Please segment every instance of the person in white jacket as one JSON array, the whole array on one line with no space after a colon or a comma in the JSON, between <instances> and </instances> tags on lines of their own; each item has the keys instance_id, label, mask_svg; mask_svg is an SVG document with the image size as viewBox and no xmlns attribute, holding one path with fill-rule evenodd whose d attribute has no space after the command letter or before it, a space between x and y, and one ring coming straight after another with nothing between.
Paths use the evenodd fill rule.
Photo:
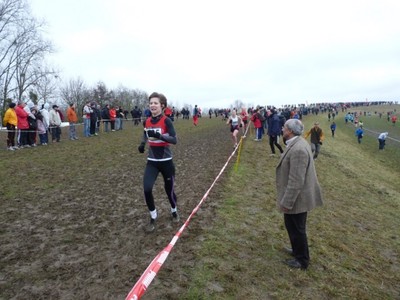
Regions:
<instances>
[{"instance_id":1,"label":"person in white jacket","mask_svg":"<svg viewBox=\"0 0 400 300\"><path fill-rule=\"evenodd\" d=\"M385 146L385 142L388 135L388 132L384 132L382 133L378 136L379 146L379 150L383 150Z\"/></svg>"},{"instance_id":2,"label":"person in white jacket","mask_svg":"<svg viewBox=\"0 0 400 300\"><path fill-rule=\"evenodd\" d=\"M49 105L48 103L44 103L39 106L40 112L43 117L43 123L45 127L46 131L46 132L44 135L44 137L43 144L47 145L48 143L48 131L50 124Z\"/></svg>"},{"instance_id":3,"label":"person in white jacket","mask_svg":"<svg viewBox=\"0 0 400 300\"><path fill-rule=\"evenodd\" d=\"M59 107L57 105L53 105L52 110L50 110L49 119L52 137L52 142L60 142L61 131L61 127L60 127L62 122L60 116L58 112Z\"/></svg>"}]
</instances>

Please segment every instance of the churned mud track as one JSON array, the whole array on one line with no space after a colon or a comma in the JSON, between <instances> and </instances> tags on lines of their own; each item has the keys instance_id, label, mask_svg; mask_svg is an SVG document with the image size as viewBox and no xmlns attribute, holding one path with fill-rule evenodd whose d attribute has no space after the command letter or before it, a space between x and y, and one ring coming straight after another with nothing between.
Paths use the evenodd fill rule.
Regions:
<instances>
[{"instance_id":1,"label":"churned mud track","mask_svg":"<svg viewBox=\"0 0 400 300\"><path fill-rule=\"evenodd\" d=\"M179 120L175 124L178 134L179 142L173 149L176 172L176 190L181 218L181 225L172 224L170 220L169 204L163 189L163 182L161 174L155 186L154 193L159 216L156 232L149 234L143 231L150 218L143 198L142 179L146 158L137 151L141 129L130 124L123 131L114 133L108 137L103 134L95 141L81 140L71 148L66 140L47 149L36 149L43 152L16 153L15 163L25 161L16 165L13 174L17 181L2 181L8 185L14 183L19 186L13 196L8 196L14 189L7 189L7 201L1 200L0 244L0 299L123 299L154 257L166 246L208 189L231 153L232 147L227 126L220 121L200 120L200 127L194 127L190 121ZM223 176L176 245L143 299L177 298L189 279L184 269L195 264L193 253L201 246L202 236L212 225L215 206L222 200L217 197L224 181ZM47 151L57 151L57 158L44 162L40 161ZM25 157L32 154L33 160Z\"/></svg>"}]
</instances>

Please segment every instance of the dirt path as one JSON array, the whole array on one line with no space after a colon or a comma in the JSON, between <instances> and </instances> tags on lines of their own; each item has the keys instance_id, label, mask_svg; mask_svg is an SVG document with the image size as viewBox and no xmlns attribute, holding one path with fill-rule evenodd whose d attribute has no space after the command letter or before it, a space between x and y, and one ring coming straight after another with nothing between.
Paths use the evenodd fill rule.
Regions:
<instances>
[{"instance_id":1,"label":"dirt path","mask_svg":"<svg viewBox=\"0 0 400 300\"><path fill-rule=\"evenodd\" d=\"M21 193L14 196L12 201L1 202L0 240L0 299L123 299L154 257L167 245L181 225L171 224L169 217L169 205L163 190L161 175L157 181L154 192L159 215L158 227L155 233L146 234L143 229L149 218L142 194L142 177L146 157L136 153L136 144L132 145L131 132L126 131L120 145L110 148L110 157L105 166L100 166L101 161L90 161L87 167L81 157L83 150L75 155L76 159L66 164L62 174L53 170L74 154L61 152L59 161L51 162L47 165L37 165L32 161L28 167L36 171L38 178L30 179L19 165L16 175L25 179ZM232 151L228 128L216 120L214 126L194 128L188 120L185 125L181 119L176 125L179 135L179 144L173 149L177 171L176 190L182 222L187 218L211 184ZM218 206L218 185L212 192L177 244L143 299L175 299L188 280L185 268L194 264L192 253L200 246L203 233L212 226L214 206ZM51 177L53 185L44 186L41 176ZM100 149L89 152L101 156ZM132 152L118 148L133 148Z\"/></svg>"}]
</instances>

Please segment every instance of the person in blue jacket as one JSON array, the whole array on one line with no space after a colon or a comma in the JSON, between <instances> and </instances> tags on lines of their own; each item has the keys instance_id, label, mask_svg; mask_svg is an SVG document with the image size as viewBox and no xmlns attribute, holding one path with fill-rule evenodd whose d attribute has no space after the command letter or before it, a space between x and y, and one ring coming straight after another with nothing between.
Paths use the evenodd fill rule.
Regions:
<instances>
[{"instance_id":1,"label":"person in blue jacket","mask_svg":"<svg viewBox=\"0 0 400 300\"><path fill-rule=\"evenodd\" d=\"M363 137L363 133L364 133L362 128L359 127L355 132L355 134L357 137L358 143L360 144Z\"/></svg>"},{"instance_id":2,"label":"person in blue jacket","mask_svg":"<svg viewBox=\"0 0 400 300\"><path fill-rule=\"evenodd\" d=\"M336 128L336 124L337 123L333 122L332 123L330 126L331 131L332 135L333 139L334 137L334 136Z\"/></svg>"},{"instance_id":3,"label":"person in blue jacket","mask_svg":"<svg viewBox=\"0 0 400 300\"><path fill-rule=\"evenodd\" d=\"M280 152L281 153L283 153L283 149L279 143L279 137L281 133L282 129L281 122L279 117L277 114L275 109L271 109L267 111L268 132L269 140L269 144L272 152L271 156L275 156L275 147L273 146L276 146Z\"/></svg>"}]
</instances>

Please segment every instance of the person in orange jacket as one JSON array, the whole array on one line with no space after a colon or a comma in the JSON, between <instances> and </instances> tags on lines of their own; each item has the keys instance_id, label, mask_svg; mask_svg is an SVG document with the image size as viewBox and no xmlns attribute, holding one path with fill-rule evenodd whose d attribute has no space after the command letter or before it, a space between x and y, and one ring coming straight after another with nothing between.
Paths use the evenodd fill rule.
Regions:
<instances>
[{"instance_id":1,"label":"person in orange jacket","mask_svg":"<svg viewBox=\"0 0 400 300\"><path fill-rule=\"evenodd\" d=\"M69 123L69 136L70 140L76 140L78 139L76 135L76 127L75 127L78 120L78 118L76 112L76 106L74 103L70 103L68 108L67 111L67 119Z\"/></svg>"},{"instance_id":2,"label":"person in orange jacket","mask_svg":"<svg viewBox=\"0 0 400 300\"><path fill-rule=\"evenodd\" d=\"M115 131L115 124L116 114L116 110L114 106L113 106L109 109L110 119L111 127L111 131Z\"/></svg>"}]
</instances>

